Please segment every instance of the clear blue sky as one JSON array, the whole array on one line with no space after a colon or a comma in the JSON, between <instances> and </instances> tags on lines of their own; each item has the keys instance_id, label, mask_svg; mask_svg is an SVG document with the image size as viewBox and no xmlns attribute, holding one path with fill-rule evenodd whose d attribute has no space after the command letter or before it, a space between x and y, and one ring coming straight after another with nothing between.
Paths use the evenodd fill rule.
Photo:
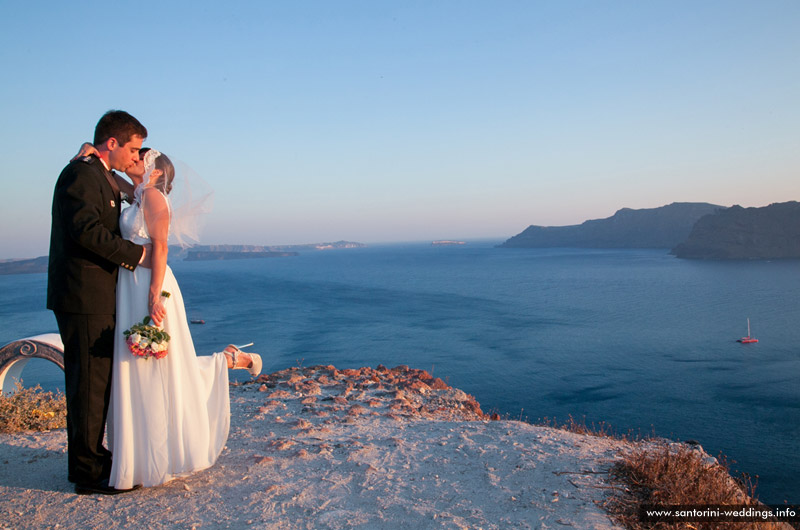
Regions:
<instances>
[{"instance_id":1,"label":"clear blue sky","mask_svg":"<svg viewBox=\"0 0 800 530\"><path fill-rule=\"evenodd\" d=\"M0 213L0 259L47 254L52 188L58 173L84 140L90 140L99 115L117 107L136 115L151 132L146 144L187 163L215 188L215 210L204 233L203 243L286 244L348 239L367 243L440 239L508 238L532 224L561 225L610 216L620 207L647 208L682 200L753 206L800 199L800 4L797 0L707 1L467 1L463 0L187 2L41 2L0 0L0 109L0 143L4 206Z\"/></svg>"}]
</instances>

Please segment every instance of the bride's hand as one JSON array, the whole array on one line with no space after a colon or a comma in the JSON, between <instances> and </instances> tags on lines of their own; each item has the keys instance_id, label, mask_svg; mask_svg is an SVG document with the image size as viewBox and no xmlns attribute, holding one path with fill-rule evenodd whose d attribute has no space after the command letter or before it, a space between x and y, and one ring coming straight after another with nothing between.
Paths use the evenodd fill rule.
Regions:
<instances>
[{"instance_id":1,"label":"bride's hand","mask_svg":"<svg viewBox=\"0 0 800 530\"><path fill-rule=\"evenodd\" d=\"M79 152L70 160L73 161L77 159L94 154L95 155L99 155L99 153L95 147L90 143L85 143L81 145Z\"/></svg>"},{"instance_id":2,"label":"bride's hand","mask_svg":"<svg viewBox=\"0 0 800 530\"><path fill-rule=\"evenodd\" d=\"M161 326L166 315L166 309L163 302L160 298L155 301L151 300L149 306L149 310L150 316L155 325L160 327Z\"/></svg>"}]
</instances>

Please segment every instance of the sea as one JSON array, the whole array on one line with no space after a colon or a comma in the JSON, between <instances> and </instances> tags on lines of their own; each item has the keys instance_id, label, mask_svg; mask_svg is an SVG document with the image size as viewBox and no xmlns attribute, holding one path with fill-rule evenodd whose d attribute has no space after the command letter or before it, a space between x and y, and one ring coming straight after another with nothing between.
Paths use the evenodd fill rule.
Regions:
<instances>
[{"instance_id":1,"label":"sea","mask_svg":"<svg viewBox=\"0 0 800 530\"><path fill-rule=\"evenodd\" d=\"M248 349L262 354L265 373L295 366L332 365L343 368L407 365L425 370L476 397L485 412L516 420L562 423L568 419L611 428L615 433L698 441L712 456L722 455L735 473L746 473L756 484L756 494L764 503L800 503L800 261L700 261L676 259L665 250L515 249L497 248L498 241L468 241L465 245L435 246L428 243L373 245L363 248L302 252L294 257L170 263L182 289L189 318L206 321L191 327L196 348L201 355L221 350L225 345L255 343ZM45 274L0 276L0 344L56 330L55 318L45 308ZM39 384L46 389L63 388L63 374L53 363L33 359L21 374L26 387ZM747 334L747 318L758 344L741 344L735 340ZM247 379L245 371L234 371L234 378Z\"/></svg>"}]
</instances>

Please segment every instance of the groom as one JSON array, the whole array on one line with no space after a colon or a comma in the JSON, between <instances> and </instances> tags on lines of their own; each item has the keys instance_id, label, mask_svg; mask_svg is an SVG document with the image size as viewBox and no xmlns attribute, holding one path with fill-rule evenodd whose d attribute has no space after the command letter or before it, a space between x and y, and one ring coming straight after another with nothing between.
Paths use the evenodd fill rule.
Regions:
<instances>
[{"instance_id":1,"label":"groom","mask_svg":"<svg viewBox=\"0 0 800 530\"><path fill-rule=\"evenodd\" d=\"M145 265L147 249L122 238L119 230L120 192L110 170L124 171L137 162L141 145L147 134L146 128L135 118L124 111L112 110L103 115L95 128L94 145L100 155L81 158L71 162L63 169L56 183L53 199L47 294L47 308L54 311L64 346L68 447L68 477L78 494L114 494L124 492L108 486L112 454L102 445L109 403L115 323L117 273L120 266L132 270L139 264Z\"/></svg>"}]
</instances>

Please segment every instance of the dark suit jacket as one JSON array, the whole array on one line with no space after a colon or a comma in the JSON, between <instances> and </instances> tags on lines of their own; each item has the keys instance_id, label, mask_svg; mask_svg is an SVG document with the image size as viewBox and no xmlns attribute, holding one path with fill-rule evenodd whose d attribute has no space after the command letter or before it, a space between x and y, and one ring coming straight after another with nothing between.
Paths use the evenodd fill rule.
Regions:
<instances>
[{"instance_id":1,"label":"dark suit jacket","mask_svg":"<svg viewBox=\"0 0 800 530\"><path fill-rule=\"evenodd\" d=\"M98 158L91 156L74 161L67 165L60 175L55 187L52 209L52 220L48 275L47 308L55 311L82 314L115 314L115 293L118 270L120 266L133 270L141 257L144 248L122 238L119 227L120 203L119 190L109 182L106 169Z\"/></svg>"}]
</instances>

